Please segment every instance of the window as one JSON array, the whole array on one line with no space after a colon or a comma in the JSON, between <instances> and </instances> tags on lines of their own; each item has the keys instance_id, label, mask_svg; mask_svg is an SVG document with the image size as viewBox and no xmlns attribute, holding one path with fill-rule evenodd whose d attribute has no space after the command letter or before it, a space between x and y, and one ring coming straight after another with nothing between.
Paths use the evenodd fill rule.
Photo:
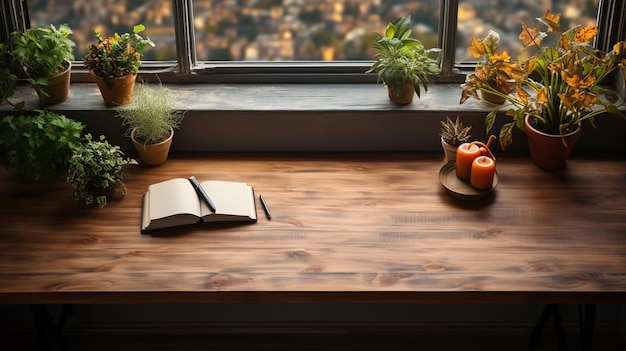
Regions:
<instances>
[{"instance_id":1,"label":"window","mask_svg":"<svg viewBox=\"0 0 626 351\"><path fill-rule=\"evenodd\" d=\"M468 49L472 37L485 37L489 30L494 30L499 33L501 38L500 49L505 50L513 57L522 51L522 46L518 38L521 28L521 23L524 22L530 25L536 23L535 17L540 17L549 10L553 12L562 14L561 24L566 28L570 28L576 25L595 25L597 16L599 0L587 0L577 1L565 0L543 1L509 1L504 12L502 6L495 5L494 1L476 0L460 0L458 8L458 24L455 55L457 62L473 61Z\"/></svg>"},{"instance_id":2,"label":"window","mask_svg":"<svg viewBox=\"0 0 626 351\"><path fill-rule=\"evenodd\" d=\"M84 1L68 0L28 0L27 3L31 26L67 23L75 34L70 38L77 43L74 52L77 61L86 55L88 45L96 42L93 30L99 30L105 38L116 32L120 33L132 31L133 26L142 22L146 27L145 35L150 37L157 45L154 49L146 51L145 60L166 61L176 61L176 42L174 30L174 15L173 2L169 0L137 0L133 1L119 0L88 0Z\"/></svg>"},{"instance_id":3,"label":"window","mask_svg":"<svg viewBox=\"0 0 626 351\"><path fill-rule=\"evenodd\" d=\"M98 29L105 35L130 29L134 24L143 23L147 28L146 35L156 42L157 47L146 52L143 69L158 68L162 72L169 67L170 78L200 81L301 81L310 82L375 81L375 77L363 74L371 64L373 32L381 32L390 20L411 13L416 35L428 47L443 48L441 81L457 81L463 77L457 70L470 60L467 48L472 37L485 35L490 28L500 32L502 47L511 53L519 52L517 37L520 21L532 22L550 9L562 13L564 18L572 23L588 23L599 19L600 35L597 44L602 48L624 37L624 2L617 0L551 0L539 2L526 0L278 0L7 0L1 6L3 20L2 39L11 31L32 25L68 23L74 31L73 39L78 44L75 54L78 61L83 56L89 43L94 42L93 30Z\"/></svg>"}]
</instances>

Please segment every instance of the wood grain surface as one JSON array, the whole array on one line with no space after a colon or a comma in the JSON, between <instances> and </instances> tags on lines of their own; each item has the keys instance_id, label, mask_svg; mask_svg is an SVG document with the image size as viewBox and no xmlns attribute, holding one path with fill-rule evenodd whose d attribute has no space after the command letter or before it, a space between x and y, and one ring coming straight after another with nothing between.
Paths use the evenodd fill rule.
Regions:
<instances>
[{"instance_id":1,"label":"wood grain surface","mask_svg":"<svg viewBox=\"0 0 626 351\"><path fill-rule=\"evenodd\" d=\"M498 158L499 185L491 195L479 201L460 201L451 196L439 182L438 173L443 164L441 154L406 153L338 154L174 154L160 167L128 167L128 196L115 198L103 210L74 201L72 188L63 182L40 183L18 180L2 169L0 176L0 303L352 303L626 303L626 163L622 156L598 159L598 155L571 157L565 169L549 173L536 168L526 155L504 154ZM150 235L140 234L141 197L150 184L172 178L193 175L200 181L212 179L247 182L255 188L259 222L252 224L211 224L163 230ZM271 210L272 220L266 219L257 197L262 192Z\"/></svg>"}]
</instances>

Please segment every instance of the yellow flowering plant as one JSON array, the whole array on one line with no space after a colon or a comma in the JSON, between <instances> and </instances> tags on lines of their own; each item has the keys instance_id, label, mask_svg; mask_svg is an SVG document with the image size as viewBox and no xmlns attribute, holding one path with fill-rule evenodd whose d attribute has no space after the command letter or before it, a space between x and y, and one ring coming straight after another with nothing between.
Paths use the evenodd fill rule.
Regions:
<instances>
[{"instance_id":1,"label":"yellow flowering plant","mask_svg":"<svg viewBox=\"0 0 626 351\"><path fill-rule=\"evenodd\" d=\"M486 116L487 133L492 128L497 114L500 110L507 109L506 115L513 117L513 121L502 125L498 139L503 150L512 142L512 132L515 126L524 131L524 119L527 114L533 127L545 133L555 135L564 135L576 129L583 122L587 120L593 125L594 118L604 112L626 118L619 108L625 104L615 93L599 85L616 67L624 67L626 63L621 57L625 42L618 42L610 53L594 49L591 43L598 30L595 26L576 26L566 31L559 23L560 15L548 11L544 17L536 19L547 26L548 33L542 32L537 24L529 27L523 22L520 37L525 49L535 48L535 54L517 65L522 72L512 71L503 85L511 89L501 91L490 85L479 75L470 76L464 85L460 103L464 102L470 97L481 99L477 93L478 88L504 98L507 103L497 107ZM549 33L556 33L556 44L552 46L542 46L543 41Z\"/></svg>"},{"instance_id":2,"label":"yellow flowering plant","mask_svg":"<svg viewBox=\"0 0 626 351\"><path fill-rule=\"evenodd\" d=\"M141 57L148 45L154 47L155 45L149 38L145 38L138 34L145 30L145 26L140 24L133 27L133 34L127 33L120 34L115 33L113 37L103 38L100 32L94 31L95 36L98 40L98 44L92 44L88 47L88 51L83 62L85 67L94 72L98 76L102 78L106 84L110 84L114 78L136 73L141 65Z\"/></svg>"},{"instance_id":3,"label":"yellow flowering plant","mask_svg":"<svg viewBox=\"0 0 626 351\"><path fill-rule=\"evenodd\" d=\"M471 40L470 47L470 51L473 57L482 60L477 63L474 73L467 76L462 97L462 102L470 96L480 99L487 99L487 103L500 104L504 102L505 98L499 95L490 94L490 90L496 90L505 95L512 93L517 87L515 82L523 80L525 72L519 63L512 61L510 55L505 51L498 53L497 51L500 40L499 34L491 29L485 37L481 39L476 37ZM479 90L491 96L491 99L484 96L479 97L478 92Z\"/></svg>"}]
</instances>

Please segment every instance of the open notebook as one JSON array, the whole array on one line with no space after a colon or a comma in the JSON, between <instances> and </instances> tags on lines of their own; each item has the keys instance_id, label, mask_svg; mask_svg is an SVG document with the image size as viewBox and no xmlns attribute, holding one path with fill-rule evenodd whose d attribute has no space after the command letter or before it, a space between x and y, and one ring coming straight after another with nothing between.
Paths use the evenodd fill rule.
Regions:
<instances>
[{"instance_id":1,"label":"open notebook","mask_svg":"<svg viewBox=\"0 0 626 351\"><path fill-rule=\"evenodd\" d=\"M213 180L205 181L200 184L215 206L216 212L212 213L208 206L199 196L189 180L184 178L176 178L150 185L143 197L142 212L142 232L156 229L212 222L239 221L256 221L257 217L254 193L253 187L245 183Z\"/></svg>"}]
</instances>

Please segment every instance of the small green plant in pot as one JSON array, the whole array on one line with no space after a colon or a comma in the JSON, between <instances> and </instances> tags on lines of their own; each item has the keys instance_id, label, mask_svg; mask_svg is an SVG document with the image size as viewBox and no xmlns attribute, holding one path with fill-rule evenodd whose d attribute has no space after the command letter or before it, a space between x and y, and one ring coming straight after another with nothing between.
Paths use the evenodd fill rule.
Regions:
<instances>
[{"instance_id":1,"label":"small green plant in pot","mask_svg":"<svg viewBox=\"0 0 626 351\"><path fill-rule=\"evenodd\" d=\"M463 125L458 116L454 122L447 116L445 121L441 121L441 130L440 134L442 146L443 147L447 162L454 161L456 160L456 151L461 144L468 142L471 137L470 131L472 127Z\"/></svg>"},{"instance_id":2,"label":"small green plant in pot","mask_svg":"<svg viewBox=\"0 0 626 351\"><path fill-rule=\"evenodd\" d=\"M17 176L33 180L54 180L66 171L68 161L72 154L72 150L79 145L84 125L62 115L49 111L39 111L36 115L5 116L0 122L0 148L6 151L5 156L1 159L4 166Z\"/></svg>"},{"instance_id":3,"label":"small green plant in pot","mask_svg":"<svg viewBox=\"0 0 626 351\"><path fill-rule=\"evenodd\" d=\"M160 84L155 86L146 84L137 84L134 89L132 103L118 111L118 116L123 119L122 124L127 127L126 134L133 142L142 162L148 165L155 166L161 164L167 160L174 132L180 125L184 117L185 112L176 109L176 102L169 94L166 88Z\"/></svg>"},{"instance_id":4,"label":"small green plant in pot","mask_svg":"<svg viewBox=\"0 0 626 351\"><path fill-rule=\"evenodd\" d=\"M147 46L156 46L151 40L140 35L145 29L144 25L140 24L133 27L133 33L116 33L112 36L104 38L99 31L93 31L99 43L88 46L88 52L84 58L83 64L87 68L97 84L106 105L113 106L125 105L131 101L133 89L138 71L142 63L141 58Z\"/></svg>"},{"instance_id":5,"label":"small green plant in pot","mask_svg":"<svg viewBox=\"0 0 626 351\"><path fill-rule=\"evenodd\" d=\"M121 188L122 195L127 194L127 189L125 185L122 181L127 175L124 171L125 166L137 164L136 160L126 157L119 146L112 145L102 136L97 140L92 140L91 134L86 134L83 141L78 147L74 148L73 153L68 163L68 170L67 181L75 190L75 197L77 201L84 200L87 205L97 203L100 208L105 207L117 188Z\"/></svg>"},{"instance_id":6,"label":"small green plant in pot","mask_svg":"<svg viewBox=\"0 0 626 351\"><path fill-rule=\"evenodd\" d=\"M410 15L395 20L387 25L384 35L376 33L376 39L373 46L376 51L375 62L366 73L374 72L378 74L378 79L387 86L390 100L397 104L407 104L411 103L415 94L421 97L421 88L427 91L429 80L428 76L439 73L440 69L437 60L429 57L429 53L437 53L441 50L437 48L426 50L420 40L409 37L412 32L410 28Z\"/></svg>"},{"instance_id":7,"label":"small green plant in pot","mask_svg":"<svg viewBox=\"0 0 626 351\"><path fill-rule=\"evenodd\" d=\"M27 75L31 84L37 92L43 104L55 104L66 100L69 95L69 89L71 62L74 58L73 51L75 43L67 37L73 33L70 27L64 24L57 29L54 25L31 28L22 33L13 32L13 48L12 55Z\"/></svg>"}]
</instances>

